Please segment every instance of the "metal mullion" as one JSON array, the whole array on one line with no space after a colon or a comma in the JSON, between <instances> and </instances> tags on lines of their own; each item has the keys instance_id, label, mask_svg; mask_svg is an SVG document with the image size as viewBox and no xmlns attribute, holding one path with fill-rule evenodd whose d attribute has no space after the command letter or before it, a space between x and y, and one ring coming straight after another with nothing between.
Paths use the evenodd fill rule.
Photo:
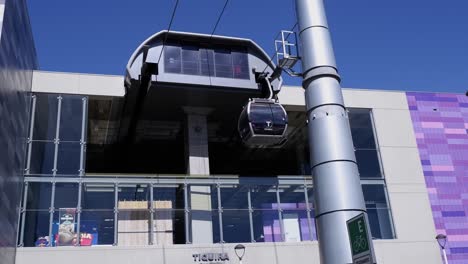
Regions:
<instances>
[{"instance_id":1,"label":"metal mullion","mask_svg":"<svg viewBox=\"0 0 468 264\"><path fill-rule=\"evenodd\" d=\"M280 199L279 186L276 187L277 204L278 210L278 214L280 226L281 237L283 242L285 241L284 227L283 223L282 214L281 204Z\"/></svg>"},{"instance_id":2,"label":"metal mullion","mask_svg":"<svg viewBox=\"0 0 468 264\"><path fill-rule=\"evenodd\" d=\"M84 164L85 160L84 159L84 155L86 144L86 131L87 111L87 98L83 96L82 101L82 121L80 145L80 164L79 175L82 176L84 175Z\"/></svg>"},{"instance_id":3,"label":"metal mullion","mask_svg":"<svg viewBox=\"0 0 468 264\"><path fill-rule=\"evenodd\" d=\"M83 183L79 182L78 187L78 194L77 211L76 209L77 216L77 220L76 222L77 226L76 230L77 236L77 241L76 246L81 246L81 234L80 230L81 218L81 206L82 188L82 184Z\"/></svg>"},{"instance_id":4,"label":"metal mullion","mask_svg":"<svg viewBox=\"0 0 468 264\"><path fill-rule=\"evenodd\" d=\"M219 220L218 225L219 223L220 241L220 243L224 243L223 225L222 215L222 211L221 196L220 186L218 183L216 186L217 190L218 210L218 214Z\"/></svg>"},{"instance_id":5,"label":"metal mullion","mask_svg":"<svg viewBox=\"0 0 468 264\"><path fill-rule=\"evenodd\" d=\"M188 185L186 184L184 184L184 209L185 227L185 240L186 244L190 244L190 234L189 230L190 226L189 219L189 214L188 195Z\"/></svg>"},{"instance_id":6,"label":"metal mullion","mask_svg":"<svg viewBox=\"0 0 468 264\"><path fill-rule=\"evenodd\" d=\"M21 209L21 214L20 218L21 220L21 224L20 229L18 233L19 237L18 241L18 245L19 247L23 247L24 245L24 235L25 221L27 212L27 208L26 208L28 196L29 183L25 181L24 186L23 201Z\"/></svg>"},{"instance_id":7,"label":"metal mullion","mask_svg":"<svg viewBox=\"0 0 468 264\"><path fill-rule=\"evenodd\" d=\"M28 146L26 162L25 174L29 174L30 170L31 158L32 146L32 142L34 134L35 113L36 103L36 96L32 94L31 118L30 123L29 137L27 141Z\"/></svg>"},{"instance_id":8,"label":"metal mullion","mask_svg":"<svg viewBox=\"0 0 468 264\"><path fill-rule=\"evenodd\" d=\"M149 185L150 189L150 231L149 244L152 245L156 243L154 242L158 243L157 239L156 235L155 237L154 222L154 202L153 204L154 196L154 185L152 184ZM155 240L154 238L156 237L156 241L153 240Z\"/></svg>"},{"instance_id":9,"label":"metal mullion","mask_svg":"<svg viewBox=\"0 0 468 264\"><path fill-rule=\"evenodd\" d=\"M251 190L249 186L248 191L248 204L249 220L249 224L250 232L251 242L253 243L257 242L255 240L253 228L253 215L252 217L253 209L251 203Z\"/></svg>"},{"instance_id":10,"label":"metal mullion","mask_svg":"<svg viewBox=\"0 0 468 264\"><path fill-rule=\"evenodd\" d=\"M54 141L55 147L54 154L53 171L52 169L53 175L54 176L56 176L57 172L57 164L58 156L59 138L60 123L61 115L62 97L60 96L57 97L58 103L57 117L56 126L56 132Z\"/></svg>"},{"instance_id":11,"label":"metal mullion","mask_svg":"<svg viewBox=\"0 0 468 264\"><path fill-rule=\"evenodd\" d=\"M53 218L55 211L54 205L55 203L55 188L56 190L55 182L52 182L51 199L51 205L49 208L49 235L50 243L52 243L53 239L52 234L53 222Z\"/></svg>"},{"instance_id":12,"label":"metal mullion","mask_svg":"<svg viewBox=\"0 0 468 264\"><path fill-rule=\"evenodd\" d=\"M306 185L304 185L304 193L306 205L307 217L308 226L309 230L310 240L312 241L314 240L312 234L313 229L312 228L312 219L310 214L311 210L308 197L308 193L307 190L308 190Z\"/></svg>"},{"instance_id":13,"label":"metal mullion","mask_svg":"<svg viewBox=\"0 0 468 264\"><path fill-rule=\"evenodd\" d=\"M387 188L385 182L383 184L384 193L387 205L387 210L389 214L389 219L391 228L392 236L393 236L392 239L396 239L397 238L396 234L395 227L392 215L392 209L391 211L390 201L388 195Z\"/></svg>"},{"instance_id":14,"label":"metal mullion","mask_svg":"<svg viewBox=\"0 0 468 264\"><path fill-rule=\"evenodd\" d=\"M118 244L118 184L114 184L114 246L117 246Z\"/></svg>"}]
</instances>

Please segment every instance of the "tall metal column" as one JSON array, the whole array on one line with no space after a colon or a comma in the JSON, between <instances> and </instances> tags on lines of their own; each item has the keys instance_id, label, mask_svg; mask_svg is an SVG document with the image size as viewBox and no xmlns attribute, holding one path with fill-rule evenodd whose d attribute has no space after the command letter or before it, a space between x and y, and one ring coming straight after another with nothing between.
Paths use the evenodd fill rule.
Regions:
<instances>
[{"instance_id":1,"label":"tall metal column","mask_svg":"<svg viewBox=\"0 0 468 264\"><path fill-rule=\"evenodd\" d=\"M303 87L305 91L306 108L307 112L310 155L314 186L314 197L316 214L317 232L319 243L321 264L341 264L353 262L347 230L346 221L351 218L366 211L355 156L347 112L345 107L338 74L324 7L323 0L296 0L296 10L299 27L299 35L302 46L301 54L303 74Z\"/></svg>"}]
</instances>

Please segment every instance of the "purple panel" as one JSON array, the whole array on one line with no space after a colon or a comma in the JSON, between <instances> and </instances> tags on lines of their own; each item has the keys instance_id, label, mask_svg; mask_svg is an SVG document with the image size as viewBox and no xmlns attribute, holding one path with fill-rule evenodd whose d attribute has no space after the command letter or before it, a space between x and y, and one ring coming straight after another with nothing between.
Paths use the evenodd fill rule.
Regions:
<instances>
[{"instance_id":1,"label":"purple panel","mask_svg":"<svg viewBox=\"0 0 468 264\"><path fill-rule=\"evenodd\" d=\"M436 232L446 234L448 238L448 257L450 263L468 263L468 134L468 97L460 94L426 93L407 92L407 98L424 173L435 224Z\"/></svg>"}]
</instances>

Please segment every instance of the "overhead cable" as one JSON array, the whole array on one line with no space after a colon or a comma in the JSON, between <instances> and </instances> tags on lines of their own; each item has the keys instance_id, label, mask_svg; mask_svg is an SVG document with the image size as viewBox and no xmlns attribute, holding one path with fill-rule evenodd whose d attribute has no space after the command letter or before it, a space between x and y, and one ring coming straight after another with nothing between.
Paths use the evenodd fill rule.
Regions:
<instances>
[{"instance_id":1,"label":"overhead cable","mask_svg":"<svg viewBox=\"0 0 468 264\"><path fill-rule=\"evenodd\" d=\"M212 37L215 32L220 21L222 17L229 2L229 0L226 0L221 12L219 15L214 27L211 33L210 39Z\"/></svg>"},{"instance_id":2,"label":"overhead cable","mask_svg":"<svg viewBox=\"0 0 468 264\"><path fill-rule=\"evenodd\" d=\"M179 2L179 0L176 0L175 6L174 6L170 21L168 27L165 37L162 44L162 48L159 56L158 61L157 63L159 64L162 54L164 50L167 39L168 36L174 19L178 6Z\"/></svg>"}]
</instances>

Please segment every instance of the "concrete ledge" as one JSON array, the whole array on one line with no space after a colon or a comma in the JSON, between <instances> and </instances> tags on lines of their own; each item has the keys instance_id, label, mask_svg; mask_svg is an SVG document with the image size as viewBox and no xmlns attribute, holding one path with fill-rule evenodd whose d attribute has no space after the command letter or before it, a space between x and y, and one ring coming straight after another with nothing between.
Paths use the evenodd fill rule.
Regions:
<instances>
[{"instance_id":1,"label":"concrete ledge","mask_svg":"<svg viewBox=\"0 0 468 264\"><path fill-rule=\"evenodd\" d=\"M55 72L33 71L32 92L49 93L71 94L103 96L122 97L125 95L124 80L123 76L101 75L73 73Z\"/></svg>"}]
</instances>

